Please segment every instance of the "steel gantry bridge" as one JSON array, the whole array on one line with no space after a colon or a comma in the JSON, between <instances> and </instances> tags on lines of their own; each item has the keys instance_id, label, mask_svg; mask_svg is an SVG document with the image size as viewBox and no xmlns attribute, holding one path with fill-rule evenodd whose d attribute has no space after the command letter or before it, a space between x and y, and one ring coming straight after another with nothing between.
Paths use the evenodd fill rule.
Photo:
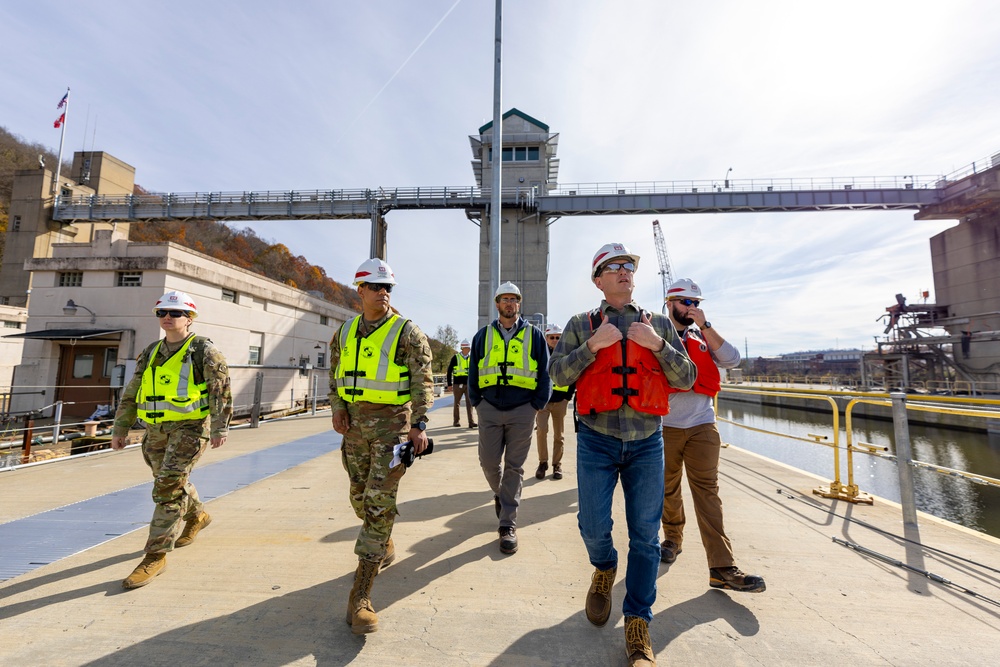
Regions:
<instances>
[{"instance_id":1,"label":"steel gantry bridge","mask_svg":"<svg viewBox=\"0 0 1000 667\"><path fill-rule=\"evenodd\" d=\"M502 206L519 208L547 217L607 215L917 209L945 201L949 182L941 177L894 177L781 179L758 179L714 181L625 182L564 185L544 195L525 187L504 188L501 195ZM221 221L369 219L372 224L372 256L385 257L386 232L385 215L392 210L439 209L462 209L470 219L478 222L491 203L489 187L420 187L271 191L168 193L81 196L57 202L52 219L67 224L92 221L119 221L140 222L211 219Z\"/></svg>"}]
</instances>

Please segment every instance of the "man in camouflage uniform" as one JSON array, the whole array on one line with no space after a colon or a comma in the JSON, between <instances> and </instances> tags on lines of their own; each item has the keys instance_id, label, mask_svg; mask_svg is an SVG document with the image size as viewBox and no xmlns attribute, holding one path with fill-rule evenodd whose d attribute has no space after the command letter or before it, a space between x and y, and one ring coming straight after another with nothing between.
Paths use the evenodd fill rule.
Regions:
<instances>
[{"instance_id":1,"label":"man in camouflage uniform","mask_svg":"<svg viewBox=\"0 0 1000 667\"><path fill-rule=\"evenodd\" d=\"M363 522L355 547L359 562L348 603L346 619L355 634L372 633L378 630L378 619L371 601L371 588L376 574L396 557L391 532L397 512L396 497L399 482L407 467L397 460L393 466L394 446L411 440L417 455L427 448L427 413L433 402L430 346L426 337L415 324L400 317L389 304L391 291L396 283L390 267L382 260L373 257L358 268L354 281L363 304L363 313L342 325L331 340L330 398L334 430L342 435L342 463L349 476L350 501L356 515Z\"/></svg>"},{"instance_id":2,"label":"man in camouflage uniform","mask_svg":"<svg viewBox=\"0 0 1000 667\"><path fill-rule=\"evenodd\" d=\"M115 415L111 445L114 450L125 448L128 431L139 417L146 428L142 444L143 455L154 476L152 498L156 504L142 561L122 584L125 589L138 588L149 583L165 569L167 551L190 544L211 519L189 479L190 473L209 443L213 449L225 444L232 411L230 380L226 360L209 339L189 333L189 328L197 314L197 307L188 295L177 291L164 294L153 308L166 337L148 345L138 357L134 376L124 390ZM183 532L176 537L181 519L185 521Z\"/></svg>"}]
</instances>

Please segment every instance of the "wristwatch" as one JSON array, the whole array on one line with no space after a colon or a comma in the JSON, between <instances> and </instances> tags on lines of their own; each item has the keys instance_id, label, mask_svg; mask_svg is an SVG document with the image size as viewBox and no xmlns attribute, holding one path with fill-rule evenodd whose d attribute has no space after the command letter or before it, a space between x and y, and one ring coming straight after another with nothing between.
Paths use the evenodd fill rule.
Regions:
<instances>
[{"instance_id":1,"label":"wristwatch","mask_svg":"<svg viewBox=\"0 0 1000 667\"><path fill-rule=\"evenodd\" d=\"M427 426L426 422L422 421L420 421L413 424L412 428L415 428L421 431L425 431L427 427Z\"/></svg>"},{"instance_id":2,"label":"wristwatch","mask_svg":"<svg viewBox=\"0 0 1000 667\"><path fill-rule=\"evenodd\" d=\"M706 321L703 325L700 326L700 329L703 330L711 329L712 325L710 321Z\"/></svg>"}]
</instances>

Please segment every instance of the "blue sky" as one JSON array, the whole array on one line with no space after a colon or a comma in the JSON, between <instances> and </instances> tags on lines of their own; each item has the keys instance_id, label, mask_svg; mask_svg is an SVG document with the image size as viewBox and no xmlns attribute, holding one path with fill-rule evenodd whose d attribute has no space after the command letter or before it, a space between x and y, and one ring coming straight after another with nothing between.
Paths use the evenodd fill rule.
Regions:
<instances>
[{"instance_id":1,"label":"blue sky","mask_svg":"<svg viewBox=\"0 0 1000 667\"><path fill-rule=\"evenodd\" d=\"M55 106L67 86L73 87L66 151L101 149L137 167L137 182L150 189L175 192L474 185L468 136L492 116L494 2L487 0L260 1L67 3L39 0L0 5L7 63L0 71L0 124L26 139L58 148ZM996 111L1000 106L1000 6L990 0L793 2L784 0L676 2L657 0L507 0L504 5L503 108L517 107L559 132L560 184L626 181L711 180L761 178L942 175L1000 150ZM871 347L884 326L876 320L899 292L915 303L923 289L934 293L928 239L955 222L913 220L912 212L660 215L675 276L693 278L704 287L706 312L721 333L752 356L821 348ZM389 260L400 283L392 302L430 334L449 323L465 338L475 333L479 229L460 212L394 212L389 215ZM604 242L621 241L644 258L637 276L636 301L656 309L662 297L650 216L565 218L551 225L549 319L559 323L596 304L600 295L586 277L592 255ZM346 284L370 250L367 221L274 222L252 224L261 237L280 242Z\"/></svg>"}]
</instances>

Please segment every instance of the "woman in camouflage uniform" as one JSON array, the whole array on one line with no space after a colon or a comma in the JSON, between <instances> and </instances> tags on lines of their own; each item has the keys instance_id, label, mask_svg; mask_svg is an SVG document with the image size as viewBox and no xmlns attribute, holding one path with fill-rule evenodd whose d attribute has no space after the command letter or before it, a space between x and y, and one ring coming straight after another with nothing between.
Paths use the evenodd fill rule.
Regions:
<instances>
[{"instance_id":1,"label":"woman in camouflage uniform","mask_svg":"<svg viewBox=\"0 0 1000 667\"><path fill-rule=\"evenodd\" d=\"M165 570L167 551L190 544L211 519L189 479L190 472L210 442L213 449L225 444L232 411L230 380L226 360L209 339L188 332L198 310L191 297L182 292L173 291L162 296L152 308L166 337L147 346L137 359L134 375L124 390L115 416L111 445L114 450L125 448L127 433L138 417L146 429L142 444L143 455L154 476L152 498L156 504L142 561L122 584L126 590L144 586ZM179 537L177 533L182 518L186 523Z\"/></svg>"}]
</instances>

